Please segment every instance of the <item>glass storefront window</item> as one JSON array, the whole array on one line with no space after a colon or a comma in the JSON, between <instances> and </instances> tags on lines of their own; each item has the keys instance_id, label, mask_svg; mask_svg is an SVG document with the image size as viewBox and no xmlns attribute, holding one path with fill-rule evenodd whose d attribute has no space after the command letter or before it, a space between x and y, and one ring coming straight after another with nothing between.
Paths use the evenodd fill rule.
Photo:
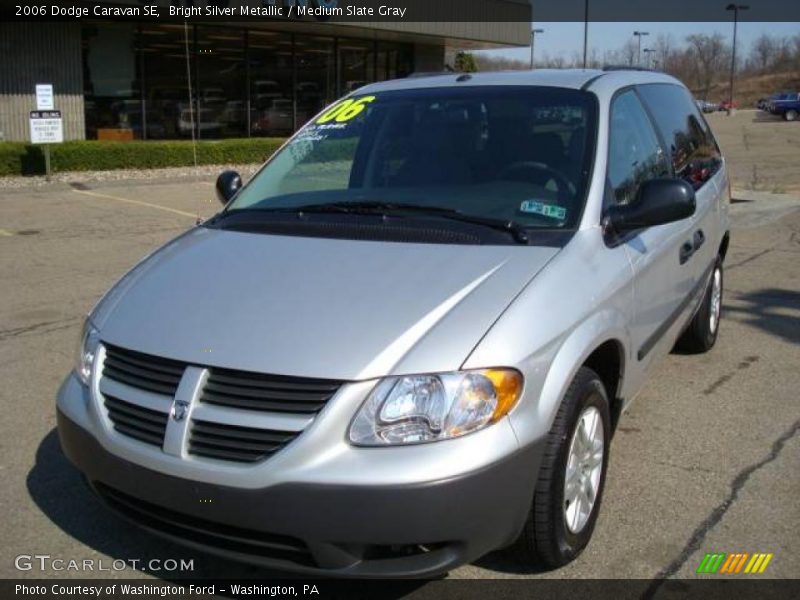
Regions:
<instances>
[{"instance_id":1,"label":"glass storefront window","mask_svg":"<svg viewBox=\"0 0 800 600\"><path fill-rule=\"evenodd\" d=\"M191 121L189 113L189 98L185 49L186 41L183 25L149 25L142 27L140 39L145 85L145 113L148 139L171 139L191 136ZM192 27L188 29L190 48L193 36Z\"/></svg>"},{"instance_id":2,"label":"glass storefront window","mask_svg":"<svg viewBox=\"0 0 800 600\"><path fill-rule=\"evenodd\" d=\"M334 42L333 38L310 36L297 36L295 43L296 62L295 97L297 112L296 124L298 128L304 124L325 106L336 100L336 84Z\"/></svg>"},{"instance_id":3,"label":"glass storefront window","mask_svg":"<svg viewBox=\"0 0 800 600\"><path fill-rule=\"evenodd\" d=\"M347 94L364 85L375 80L375 42L367 40L339 39L337 45L339 56L338 64L339 68L338 82L340 95Z\"/></svg>"},{"instance_id":4,"label":"glass storefront window","mask_svg":"<svg viewBox=\"0 0 800 600\"><path fill-rule=\"evenodd\" d=\"M250 68L250 136L265 136L288 135L294 131L294 100L292 92L293 55L292 48L292 35L287 33L267 31L250 31L248 35L248 57Z\"/></svg>"},{"instance_id":5,"label":"glass storefront window","mask_svg":"<svg viewBox=\"0 0 800 600\"><path fill-rule=\"evenodd\" d=\"M138 139L142 137L142 115L140 89L140 73L135 45L136 35L136 25L124 23L108 24L89 24L82 29L82 43L84 78L84 95L87 139L115 139L119 140Z\"/></svg>"},{"instance_id":6,"label":"glass storefront window","mask_svg":"<svg viewBox=\"0 0 800 600\"><path fill-rule=\"evenodd\" d=\"M175 139L192 137L192 122L198 139L233 137L289 135L338 97L370 82L405 76L412 72L412 45L361 39L338 38L264 30L246 30L235 27L171 24L86 23L82 29L86 119L86 138L94 139ZM190 101L187 71L191 73L192 96ZM187 40L189 61L187 70Z\"/></svg>"},{"instance_id":7,"label":"glass storefront window","mask_svg":"<svg viewBox=\"0 0 800 600\"><path fill-rule=\"evenodd\" d=\"M380 81L406 77L412 73L413 56L411 47L405 44L386 42L378 42L378 46L376 63L376 81Z\"/></svg>"},{"instance_id":8,"label":"glass storefront window","mask_svg":"<svg viewBox=\"0 0 800 600\"><path fill-rule=\"evenodd\" d=\"M196 96L197 116L196 120L198 138L242 137L247 136L246 125L247 121L244 31L239 29L219 27L198 26L196 36L196 79L194 87Z\"/></svg>"}]
</instances>

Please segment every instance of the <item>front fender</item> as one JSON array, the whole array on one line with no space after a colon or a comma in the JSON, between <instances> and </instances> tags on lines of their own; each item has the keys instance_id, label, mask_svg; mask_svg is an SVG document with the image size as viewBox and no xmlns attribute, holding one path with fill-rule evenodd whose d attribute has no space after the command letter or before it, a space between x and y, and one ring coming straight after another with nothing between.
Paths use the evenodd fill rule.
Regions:
<instances>
[{"instance_id":1,"label":"front fender","mask_svg":"<svg viewBox=\"0 0 800 600\"><path fill-rule=\"evenodd\" d=\"M605 342L613 340L620 343L624 349L621 369L624 379L625 363L628 355L629 337L626 318L620 312L609 309L596 313L580 323L557 343L552 344L543 352L532 357L531 370L526 371L526 381L524 395L517 407L510 413L509 418L521 444L535 440L547 435L568 388L578 370L586 361L593 351Z\"/></svg>"}]
</instances>

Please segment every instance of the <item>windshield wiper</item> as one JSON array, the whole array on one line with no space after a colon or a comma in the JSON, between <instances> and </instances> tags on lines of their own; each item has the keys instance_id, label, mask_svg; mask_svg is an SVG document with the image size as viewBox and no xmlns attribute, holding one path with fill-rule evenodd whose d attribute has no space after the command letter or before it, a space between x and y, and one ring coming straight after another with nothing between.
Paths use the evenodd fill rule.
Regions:
<instances>
[{"instance_id":1,"label":"windshield wiper","mask_svg":"<svg viewBox=\"0 0 800 600\"><path fill-rule=\"evenodd\" d=\"M374 214L401 213L405 212L438 216L456 221L483 226L489 228L509 234L519 243L527 243L529 239L526 229L515 221L472 215L450 208L378 201L344 201L303 205L292 207L264 208L266 212L293 213L301 215L305 213L338 213L361 214Z\"/></svg>"}]
</instances>

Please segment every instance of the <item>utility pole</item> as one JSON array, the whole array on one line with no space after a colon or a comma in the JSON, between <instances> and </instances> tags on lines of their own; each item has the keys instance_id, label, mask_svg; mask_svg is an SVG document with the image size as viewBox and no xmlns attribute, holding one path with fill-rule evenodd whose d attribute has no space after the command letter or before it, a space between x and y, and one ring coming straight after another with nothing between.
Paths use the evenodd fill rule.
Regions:
<instances>
[{"instance_id":1,"label":"utility pole","mask_svg":"<svg viewBox=\"0 0 800 600\"><path fill-rule=\"evenodd\" d=\"M641 38L644 36L648 36L650 32L640 31L634 31L632 34L638 38L637 61L637 66L641 66Z\"/></svg>"},{"instance_id":2,"label":"utility pole","mask_svg":"<svg viewBox=\"0 0 800 600\"><path fill-rule=\"evenodd\" d=\"M531 30L531 48L530 67L532 71L535 67L535 56L534 52L535 46L535 38L536 34L540 34L544 32L544 29L536 28Z\"/></svg>"},{"instance_id":3,"label":"utility pole","mask_svg":"<svg viewBox=\"0 0 800 600\"><path fill-rule=\"evenodd\" d=\"M586 69L587 67L588 35L589 11L589 0L584 0L584 30L583 53L583 68Z\"/></svg>"},{"instance_id":4,"label":"utility pole","mask_svg":"<svg viewBox=\"0 0 800 600\"><path fill-rule=\"evenodd\" d=\"M726 5L726 10L734 12L733 43L732 41L732 54L730 72L729 103L727 112L729 116L733 114L734 82L735 77L736 55L737 26L738 24L738 13L741 9L742 11L750 9L748 5L732 4Z\"/></svg>"}]
</instances>

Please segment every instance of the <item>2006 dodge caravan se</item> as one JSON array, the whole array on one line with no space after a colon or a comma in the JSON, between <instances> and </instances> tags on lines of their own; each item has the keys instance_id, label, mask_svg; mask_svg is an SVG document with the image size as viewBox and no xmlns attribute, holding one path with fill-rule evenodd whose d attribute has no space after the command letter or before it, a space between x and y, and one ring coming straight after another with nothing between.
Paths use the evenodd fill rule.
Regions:
<instances>
[{"instance_id":1,"label":"2006 dodge caravan se","mask_svg":"<svg viewBox=\"0 0 800 600\"><path fill-rule=\"evenodd\" d=\"M144 259L108 292L86 319L76 367L58 391L58 428L65 453L108 506L145 527L185 544L245 561L298 571L359 577L434 575L508 545L525 559L559 567L577 557L591 537L602 499L613 421L641 387L654 362L677 343L694 352L711 349L718 334L722 293L722 264L728 244L729 179L717 143L686 88L669 76L653 72L575 70L428 76L368 85L314 117L244 187L235 172L222 173L216 186L226 208Z\"/></svg>"}]
</instances>

